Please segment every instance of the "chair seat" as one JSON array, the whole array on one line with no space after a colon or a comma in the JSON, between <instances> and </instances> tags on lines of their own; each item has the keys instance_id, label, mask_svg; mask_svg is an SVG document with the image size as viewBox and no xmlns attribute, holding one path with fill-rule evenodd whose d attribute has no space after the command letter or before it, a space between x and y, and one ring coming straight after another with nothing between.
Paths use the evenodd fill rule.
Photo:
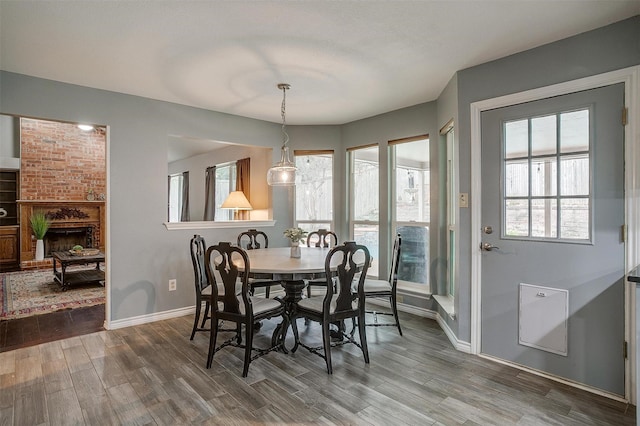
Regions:
<instances>
[{"instance_id":1,"label":"chair seat","mask_svg":"<svg viewBox=\"0 0 640 426\"><path fill-rule=\"evenodd\" d=\"M249 299L251 300L253 309L254 316L258 316L266 312L279 309L283 305L280 301L273 299L261 298L250 296ZM239 305L240 312L243 316L245 313L245 308L243 303Z\"/></svg>"},{"instance_id":2,"label":"chair seat","mask_svg":"<svg viewBox=\"0 0 640 426\"><path fill-rule=\"evenodd\" d=\"M207 286L201 293L203 297L204 296L210 297L212 294L212 288L211 286ZM222 283L218 283L218 297L222 298L223 296L224 298L224 287ZM236 287L235 288L236 294L240 294L242 290L242 283L239 279L236 283Z\"/></svg>"},{"instance_id":3,"label":"chair seat","mask_svg":"<svg viewBox=\"0 0 640 426\"><path fill-rule=\"evenodd\" d=\"M365 294L369 293L388 292L392 292L392 287L390 283L386 280L369 279L365 279L364 286L363 285ZM355 289L357 292L357 287Z\"/></svg>"},{"instance_id":4,"label":"chair seat","mask_svg":"<svg viewBox=\"0 0 640 426\"><path fill-rule=\"evenodd\" d=\"M324 296L317 296L303 299L298 302L298 308L302 310L306 310L320 314L322 313ZM336 312L337 295L334 295L331 300L329 314L332 314ZM357 299L352 302L352 306L354 310L358 308Z\"/></svg>"}]
</instances>

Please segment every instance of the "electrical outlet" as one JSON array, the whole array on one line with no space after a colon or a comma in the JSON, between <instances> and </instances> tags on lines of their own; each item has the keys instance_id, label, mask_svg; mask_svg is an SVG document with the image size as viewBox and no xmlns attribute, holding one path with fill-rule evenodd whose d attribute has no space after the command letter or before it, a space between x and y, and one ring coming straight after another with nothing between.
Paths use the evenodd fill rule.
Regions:
<instances>
[{"instance_id":1,"label":"electrical outlet","mask_svg":"<svg viewBox=\"0 0 640 426\"><path fill-rule=\"evenodd\" d=\"M460 193L459 196L459 207L462 208L468 208L468 193Z\"/></svg>"},{"instance_id":2,"label":"electrical outlet","mask_svg":"<svg viewBox=\"0 0 640 426\"><path fill-rule=\"evenodd\" d=\"M169 281L169 291L175 291L177 286L177 282L176 279L172 279L170 280Z\"/></svg>"}]
</instances>

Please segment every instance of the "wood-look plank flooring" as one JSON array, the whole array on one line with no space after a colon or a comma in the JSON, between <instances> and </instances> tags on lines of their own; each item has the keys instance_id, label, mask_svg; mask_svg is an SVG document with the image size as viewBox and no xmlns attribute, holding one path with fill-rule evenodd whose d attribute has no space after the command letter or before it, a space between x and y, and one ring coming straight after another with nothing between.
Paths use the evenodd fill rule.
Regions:
<instances>
[{"instance_id":1,"label":"wood-look plank flooring","mask_svg":"<svg viewBox=\"0 0 640 426\"><path fill-rule=\"evenodd\" d=\"M147 425L206 424L217 425L298 424L389 425L635 425L635 408L630 406L455 350L435 321L403 313L401 319L405 335L401 338L394 327L367 328L371 365L366 365L358 348L351 344L332 350L334 375L327 375L323 360L301 348L294 354L271 353L253 362L247 378L241 378L243 350L229 347L216 353L211 370L204 369L208 344L208 332L198 332L193 342L189 340L193 317L188 316L117 330L99 332L0 353L0 425L103 425L110 424ZM300 336L308 342L320 342L319 326L313 322L307 326L299 320ZM274 323L266 321L253 342L259 346L267 346Z\"/></svg>"}]
</instances>

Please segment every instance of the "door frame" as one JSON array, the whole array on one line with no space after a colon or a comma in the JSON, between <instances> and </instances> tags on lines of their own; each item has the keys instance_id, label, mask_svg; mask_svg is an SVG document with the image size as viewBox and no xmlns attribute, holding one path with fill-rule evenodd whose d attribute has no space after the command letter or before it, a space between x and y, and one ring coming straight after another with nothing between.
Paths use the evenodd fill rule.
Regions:
<instances>
[{"instance_id":1,"label":"door frame","mask_svg":"<svg viewBox=\"0 0 640 426\"><path fill-rule=\"evenodd\" d=\"M479 247L481 239L481 200L481 179L482 175L481 160L481 115L483 111L615 84L624 82L625 98L625 106L628 110L627 123L624 130L625 144L625 224L627 228L625 247L625 272L629 271L640 264L640 196L634 195L640 193L640 154L640 115L637 110L640 105L640 66L635 66L593 76L471 103L470 107L471 133L470 137L471 147L471 199L476 201L471 204L471 343L471 353L481 356L481 288L482 259ZM635 286L630 285L625 281L625 340L628 344L628 356L625 362L625 402L636 403L636 361ZM619 400L618 396L603 392L534 370L528 370L534 373Z\"/></svg>"}]
</instances>

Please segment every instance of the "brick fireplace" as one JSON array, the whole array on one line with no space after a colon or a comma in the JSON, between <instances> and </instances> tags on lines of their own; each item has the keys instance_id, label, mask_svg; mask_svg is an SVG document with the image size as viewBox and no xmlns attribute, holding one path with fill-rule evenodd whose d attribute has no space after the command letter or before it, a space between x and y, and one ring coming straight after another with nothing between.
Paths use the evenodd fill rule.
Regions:
<instances>
[{"instance_id":1,"label":"brick fireplace","mask_svg":"<svg viewBox=\"0 0 640 426\"><path fill-rule=\"evenodd\" d=\"M27 118L20 118L21 167L18 204L20 231L19 239L20 265L22 269L44 267L51 264L50 252L67 250L76 245L97 248L104 252L106 240L105 200L106 188L106 130L100 127L88 132L81 131L75 124ZM45 261L35 262L35 242L30 225L30 217L35 212L43 212L52 224L45 238Z\"/></svg>"}]
</instances>

